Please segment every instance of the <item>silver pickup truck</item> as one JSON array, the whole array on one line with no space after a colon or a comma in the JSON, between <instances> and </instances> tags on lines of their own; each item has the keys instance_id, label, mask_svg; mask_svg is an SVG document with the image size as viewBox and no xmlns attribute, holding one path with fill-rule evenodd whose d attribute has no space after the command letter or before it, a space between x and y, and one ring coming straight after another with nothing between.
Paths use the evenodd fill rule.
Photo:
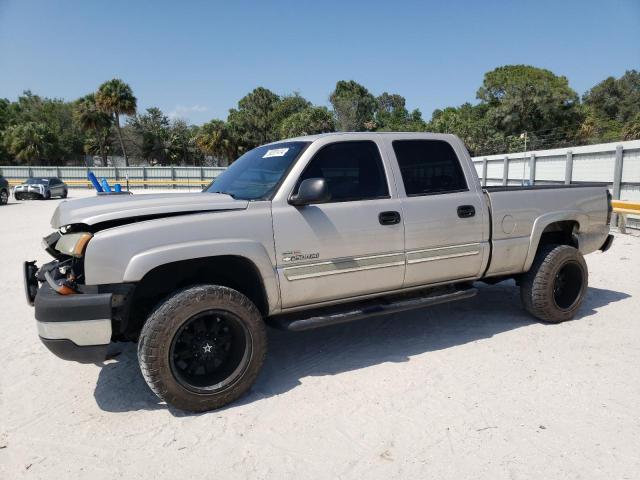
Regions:
<instances>
[{"instance_id":1,"label":"silver pickup truck","mask_svg":"<svg viewBox=\"0 0 640 480\"><path fill-rule=\"evenodd\" d=\"M558 322L572 318L586 295L588 271L582 255L609 248L610 197L606 186L482 187L465 146L456 136L424 133L338 133L296 138L262 146L245 153L201 193L97 197L61 202L51 220L55 232L44 238L44 247L55 259L39 268L32 262L25 262L24 275L28 301L34 305L40 339L60 358L84 362L102 362L110 342L137 341L140 369L150 388L163 400L177 408L195 411L214 409L235 400L251 387L261 368L267 349L266 325L298 331L470 297L477 293L472 283L516 279L525 309L544 322Z\"/></svg>"}]
</instances>

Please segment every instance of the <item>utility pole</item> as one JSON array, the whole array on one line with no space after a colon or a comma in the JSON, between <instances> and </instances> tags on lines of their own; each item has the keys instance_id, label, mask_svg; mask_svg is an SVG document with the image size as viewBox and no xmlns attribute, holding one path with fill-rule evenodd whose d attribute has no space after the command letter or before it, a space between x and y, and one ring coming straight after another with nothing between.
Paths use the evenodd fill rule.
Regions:
<instances>
[{"instance_id":1,"label":"utility pole","mask_svg":"<svg viewBox=\"0 0 640 480\"><path fill-rule=\"evenodd\" d=\"M528 136L526 131L520 135L520 139L524 139L524 144L523 163L523 167L522 184L524 187L525 183L525 178L526 160L527 144Z\"/></svg>"}]
</instances>

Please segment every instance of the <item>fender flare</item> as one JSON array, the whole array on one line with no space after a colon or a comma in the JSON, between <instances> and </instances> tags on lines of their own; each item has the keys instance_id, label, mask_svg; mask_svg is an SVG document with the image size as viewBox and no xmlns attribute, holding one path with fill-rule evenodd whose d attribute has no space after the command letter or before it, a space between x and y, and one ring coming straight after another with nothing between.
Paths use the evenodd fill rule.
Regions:
<instances>
[{"instance_id":1,"label":"fender flare","mask_svg":"<svg viewBox=\"0 0 640 480\"><path fill-rule=\"evenodd\" d=\"M214 239L210 240L188 242L165 245L140 252L132 257L129 261L124 272L123 282L139 282L148 273L155 268L170 263L201 258L210 258L222 256L232 256L244 258L253 263L262 280L270 312L276 311L280 306L280 293L278 281L270 256L262 244L254 241L243 239Z\"/></svg>"},{"instance_id":2,"label":"fender flare","mask_svg":"<svg viewBox=\"0 0 640 480\"><path fill-rule=\"evenodd\" d=\"M584 226L588 225L588 217L585 213L578 210L564 210L549 213L539 216L534 222L531 233L528 251L525 260L523 271L526 272L530 269L538 249L540 239L544 230L551 224L563 221L575 221L578 225L578 231L582 230Z\"/></svg>"}]
</instances>

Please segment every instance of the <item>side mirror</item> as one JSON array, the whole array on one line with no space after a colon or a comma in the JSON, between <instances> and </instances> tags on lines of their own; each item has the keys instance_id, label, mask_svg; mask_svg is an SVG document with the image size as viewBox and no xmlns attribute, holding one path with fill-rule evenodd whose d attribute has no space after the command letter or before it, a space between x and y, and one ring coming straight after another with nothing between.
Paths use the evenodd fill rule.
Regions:
<instances>
[{"instance_id":1,"label":"side mirror","mask_svg":"<svg viewBox=\"0 0 640 480\"><path fill-rule=\"evenodd\" d=\"M303 206L312 204L325 203L330 200L330 194L324 178L310 178L302 181L298 189L298 193L292 196L289 201L290 204L296 206Z\"/></svg>"}]
</instances>

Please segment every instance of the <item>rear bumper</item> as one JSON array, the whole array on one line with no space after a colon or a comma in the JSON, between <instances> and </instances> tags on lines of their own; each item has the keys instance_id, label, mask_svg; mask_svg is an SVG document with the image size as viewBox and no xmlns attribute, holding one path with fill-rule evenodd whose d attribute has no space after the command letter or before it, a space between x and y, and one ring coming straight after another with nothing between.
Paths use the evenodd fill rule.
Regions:
<instances>
[{"instance_id":1,"label":"rear bumper","mask_svg":"<svg viewBox=\"0 0 640 480\"><path fill-rule=\"evenodd\" d=\"M112 334L112 293L61 295L55 291L45 282L38 290L34 301L38 332L40 338L44 345L53 353L62 359L85 363L96 363L104 360Z\"/></svg>"}]
</instances>

